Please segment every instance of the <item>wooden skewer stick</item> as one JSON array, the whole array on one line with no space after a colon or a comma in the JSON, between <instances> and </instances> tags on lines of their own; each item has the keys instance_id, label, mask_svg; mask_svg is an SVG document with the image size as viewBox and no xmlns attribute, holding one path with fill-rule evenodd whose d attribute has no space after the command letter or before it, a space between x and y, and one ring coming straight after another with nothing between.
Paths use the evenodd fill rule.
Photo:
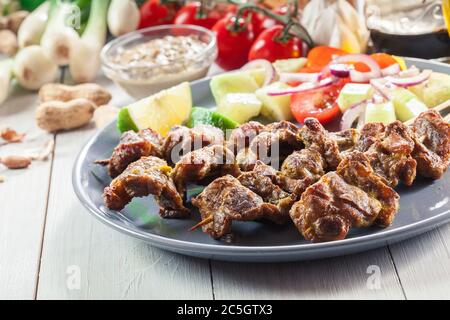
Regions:
<instances>
[{"instance_id":1,"label":"wooden skewer stick","mask_svg":"<svg viewBox=\"0 0 450 320\"><path fill-rule=\"evenodd\" d=\"M197 224L190 228L189 231L193 231L204 225L211 223L213 220L213 216L211 215L205 219L201 221Z\"/></svg>"},{"instance_id":2,"label":"wooden skewer stick","mask_svg":"<svg viewBox=\"0 0 450 320\"><path fill-rule=\"evenodd\" d=\"M446 114L443 111L450 107L450 99L433 108L430 109L435 110L442 114ZM411 119L403 123L407 126L412 125L414 121L417 117L415 117Z\"/></svg>"}]
</instances>

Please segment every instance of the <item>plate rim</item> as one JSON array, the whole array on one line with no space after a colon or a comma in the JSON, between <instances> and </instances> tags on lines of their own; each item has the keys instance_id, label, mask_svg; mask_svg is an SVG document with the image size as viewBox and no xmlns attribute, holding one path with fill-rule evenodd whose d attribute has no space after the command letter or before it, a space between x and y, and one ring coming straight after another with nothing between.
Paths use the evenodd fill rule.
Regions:
<instances>
[{"instance_id":1,"label":"plate rim","mask_svg":"<svg viewBox=\"0 0 450 320\"><path fill-rule=\"evenodd\" d=\"M116 120L112 122L94 134L83 147L77 156L72 171L72 186L78 199L86 209L100 221L118 231L150 243L157 247L176 252L200 256L204 255L219 256L244 256L255 255L264 256L273 255L282 256L288 254L304 255L326 251L333 251L326 256L338 255L342 252L347 252L351 249L359 246L361 251L391 243L421 234L450 220L450 209L431 217L403 226L391 230L385 229L379 232L341 240L328 242L270 246L253 246L224 244L219 242L215 244L201 243L175 239L151 233L137 228L130 228L124 224L116 223L115 220L110 219L94 204L82 185L82 174L81 170L88 151L102 133L115 124ZM418 62L444 66L448 69L450 66L444 63L415 58L405 58L411 62ZM191 85L209 81L210 77L191 82ZM298 260L299 256L292 256L289 260Z\"/></svg>"}]
</instances>

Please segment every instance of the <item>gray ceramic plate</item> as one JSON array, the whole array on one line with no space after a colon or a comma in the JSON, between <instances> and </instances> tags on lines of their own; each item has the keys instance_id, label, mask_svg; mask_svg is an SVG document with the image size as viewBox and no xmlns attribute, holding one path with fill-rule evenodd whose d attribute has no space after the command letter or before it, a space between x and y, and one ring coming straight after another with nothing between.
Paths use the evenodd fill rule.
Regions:
<instances>
[{"instance_id":1,"label":"gray ceramic plate","mask_svg":"<svg viewBox=\"0 0 450 320\"><path fill-rule=\"evenodd\" d=\"M135 199L121 212L108 210L103 204L102 191L110 181L105 169L93 164L94 160L108 157L120 138L114 122L93 137L82 150L77 159L73 171L73 185L76 193L81 202L94 216L113 228L137 238L144 240L157 247L179 253L198 257L224 260L266 262L312 259L348 254L382 246L420 234L450 220L450 204L449 200L450 176L449 172L441 179L437 181L418 179L411 188L400 187L397 191L401 194L400 209L392 226L385 229L377 228L353 229L346 240L313 244L303 239L293 225L275 226L267 223L249 222L233 223L234 236L233 243L227 243L214 240L200 230L189 233L188 229L200 218L194 213L192 220L163 220L158 215L158 210L152 197ZM196 105L213 106L213 101L209 89L209 80L205 79L192 84L193 95ZM450 66L442 64L410 59L408 63L413 63L420 68L428 68L450 74Z\"/></svg>"}]
</instances>

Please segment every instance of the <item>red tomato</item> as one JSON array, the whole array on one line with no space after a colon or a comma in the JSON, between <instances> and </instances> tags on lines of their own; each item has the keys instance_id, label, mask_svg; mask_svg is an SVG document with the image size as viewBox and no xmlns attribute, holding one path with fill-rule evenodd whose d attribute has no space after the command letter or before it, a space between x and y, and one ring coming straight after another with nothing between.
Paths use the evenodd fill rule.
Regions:
<instances>
[{"instance_id":1,"label":"red tomato","mask_svg":"<svg viewBox=\"0 0 450 320\"><path fill-rule=\"evenodd\" d=\"M145 28L147 27L172 23L179 5L174 3L161 4L160 0L149 0L142 5L140 9L140 18L139 29Z\"/></svg>"},{"instance_id":2,"label":"red tomato","mask_svg":"<svg viewBox=\"0 0 450 320\"><path fill-rule=\"evenodd\" d=\"M333 85L306 92L302 92L292 95L291 100L291 111L298 122L303 123L306 118L311 117L318 119L321 124L327 124L340 114L340 109L336 102L336 100L342 88L348 81L343 79Z\"/></svg>"},{"instance_id":3,"label":"red tomato","mask_svg":"<svg viewBox=\"0 0 450 320\"><path fill-rule=\"evenodd\" d=\"M210 29L222 18L226 15L224 13L217 10L211 10L203 9L202 11L202 6L200 2L192 2L187 4L177 13L175 17L174 24L188 24L201 26Z\"/></svg>"},{"instance_id":4,"label":"red tomato","mask_svg":"<svg viewBox=\"0 0 450 320\"><path fill-rule=\"evenodd\" d=\"M319 46L310 50L307 57L308 59L308 66L311 67L313 66L324 67L330 63L334 56L339 56L347 54L347 52L337 48L325 46Z\"/></svg>"},{"instance_id":5,"label":"red tomato","mask_svg":"<svg viewBox=\"0 0 450 320\"><path fill-rule=\"evenodd\" d=\"M226 70L230 70L238 68L244 65L247 61L248 54L254 40L254 36L252 26L247 24L243 18L239 19L237 31L234 28L236 17L234 16L228 16L218 21L213 27L212 30L216 33L218 50L218 57L216 61L219 66Z\"/></svg>"},{"instance_id":6,"label":"red tomato","mask_svg":"<svg viewBox=\"0 0 450 320\"><path fill-rule=\"evenodd\" d=\"M280 25L277 25L263 31L257 38L250 50L248 58L249 60L262 59L268 60L272 62L279 59L296 58L302 56L302 40L297 37L290 37L287 41L282 41L277 39L280 35L284 27Z\"/></svg>"}]
</instances>

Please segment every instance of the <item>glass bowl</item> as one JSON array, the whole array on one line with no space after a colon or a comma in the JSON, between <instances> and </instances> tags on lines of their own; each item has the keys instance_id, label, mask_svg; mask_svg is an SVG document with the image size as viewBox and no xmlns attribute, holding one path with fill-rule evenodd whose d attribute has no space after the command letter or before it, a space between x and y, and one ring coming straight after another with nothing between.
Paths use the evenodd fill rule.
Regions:
<instances>
[{"instance_id":1,"label":"glass bowl","mask_svg":"<svg viewBox=\"0 0 450 320\"><path fill-rule=\"evenodd\" d=\"M168 88L185 81L192 81L205 77L210 67L217 57L217 47L215 34L211 31L203 27L191 25L162 25L139 30L122 36L112 41L105 46L101 53L102 68L106 76L122 88L131 96L137 99L141 99L159 91ZM150 62L140 58L135 59L129 63L124 64L117 61L117 56L127 50L155 39L160 39L166 36L193 36L197 39L206 44L205 47L191 55L186 55L173 59L168 58L157 62Z\"/></svg>"}]
</instances>

